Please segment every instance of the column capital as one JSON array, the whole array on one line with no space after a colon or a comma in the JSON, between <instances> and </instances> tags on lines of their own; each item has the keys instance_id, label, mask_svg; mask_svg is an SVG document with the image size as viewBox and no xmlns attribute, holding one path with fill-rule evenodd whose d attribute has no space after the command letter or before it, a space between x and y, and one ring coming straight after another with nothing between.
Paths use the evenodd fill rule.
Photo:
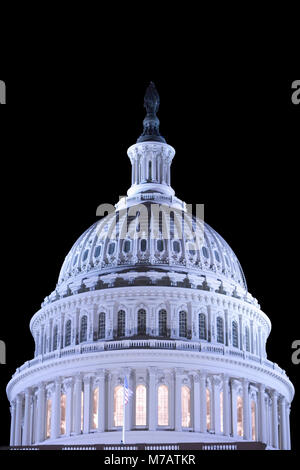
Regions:
<instances>
[{"instance_id":1,"label":"column capital","mask_svg":"<svg viewBox=\"0 0 300 470\"><path fill-rule=\"evenodd\" d=\"M212 375L212 384L217 387L221 384L222 381L220 376L218 375Z\"/></svg>"},{"instance_id":2,"label":"column capital","mask_svg":"<svg viewBox=\"0 0 300 470\"><path fill-rule=\"evenodd\" d=\"M73 377L69 377L71 378L68 378L63 381L63 386L64 384L65 389L68 389L73 386L74 382L74 381Z\"/></svg>"},{"instance_id":3,"label":"column capital","mask_svg":"<svg viewBox=\"0 0 300 470\"><path fill-rule=\"evenodd\" d=\"M184 368L178 367L177 366L174 370L175 374L178 376L182 376L184 373Z\"/></svg>"},{"instance_id":4,"label":"column capital","mask_svg":"<svg viewBox=\"0 0 300 470\"><path fill-rule=\"evenodd\" d=\"M260 393L265 393L265 390L266 388L264 384L259 384L259 389Z\"/></svg>"},{"instance_id":5,"label":"column capital","mask_svg":"<svg viewBox=\"0 0 300 470\"><path fill-rule=\"evenodd\" d=\"M31 397L33 393L33 389L31 387L27 387L29 388L26 388L24 392L26 398L27 397Z\"/></svg>"},{"instance_id":6,"label":"column capital","mask_svg":"<svg viewBox=\"0 0 300 470\"><path fill-rule=\"evenodd\" d=\"M148 370L149 375L156 375L157 373L158 368L154 366L151 366L147 368Z\"/></svg>"},{"instance_id":7,"label":"column capital","mask_svg":"<svg viewBox=\"0 0 300 470\"><path fill-rule=\"evenodd\" d=\"M272 389L271 394L273 400L278 400L279 396L279 394L277 390L273 390Z\"/></svg>"},{"instance_id":8,"label":"column capital","mask_svg":"<svg viewBox=\"0 0 300 470\"><path fill-rule=\"evenodd\" d=\"M97 369L96 372L96 377L99 378L105 378L106 374L106 369Z\"/></svg>"},{"instance_id":9,"label":"column capital","mask_svg":"<svg viewBox=\"0 0 300 470\"><path fill-rule=\"evenodd\" d=\"M95 377L95 374L90 374L92 373L88 374L83 376L83 380L84 384L86 384L90 383L91 378Z\"/></svg>"},{"instance_id":10,"label":"column capital","mask_svg":"<svg viewBox=\"0 0 300 470\"><path fill-rule=\"evenodd\" d=\"M16 403L18 404L22 402L23 398L23 394L22 392L20 393L16 396Z\"/></svg>"}]
</instances>

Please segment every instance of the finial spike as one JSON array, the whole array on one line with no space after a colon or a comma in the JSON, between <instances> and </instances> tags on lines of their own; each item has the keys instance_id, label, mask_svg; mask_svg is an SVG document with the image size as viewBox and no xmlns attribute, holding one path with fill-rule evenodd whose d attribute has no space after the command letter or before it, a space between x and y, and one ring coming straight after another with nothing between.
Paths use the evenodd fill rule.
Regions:
<instances>
[{"instance_id":1,"label":"finial spike","mask_svg":"<svg viewBox=\"0 0 300 470\"><path fill-rule=\"evenodd\" d=\"M154 82L151 81L146 91L144 98L144 106L146 110L146 116L143 122L143 132L139 138L138 138L137 142L152 141L156 141L166 143L164 137L160 135L159 128L160 122L156 114L158 111L160 103L160 98L156 88Z\"/></svg>"}]
</instances>

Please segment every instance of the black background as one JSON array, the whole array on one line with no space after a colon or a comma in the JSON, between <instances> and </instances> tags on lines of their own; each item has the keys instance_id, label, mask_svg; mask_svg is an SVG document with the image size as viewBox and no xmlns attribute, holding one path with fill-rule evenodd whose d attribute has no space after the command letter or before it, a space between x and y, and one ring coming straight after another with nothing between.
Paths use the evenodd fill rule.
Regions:
<instances>
[{"instance_id":1,"label":"black background","mask_svg":"<svg viewBox=\"0 0 300 470\"><path fill-rule=\"evenodd\" d=\"M0 67L0 78L7 83L7 106L1 109L1 128L2 250L2 303L0 338L7 344L7 365L0 365L0 445L7 445L9 441L10 416L5 387L16 367L33 357L34 346L29 329L29 321L47 295L54 290L64 258L77 238L96 220L96 208L101 202L116 203L120 195L125 195L130 185L131 167L126 152L142 131L144 91L150 80L155 82L161 97L160 111L161 133L177 151L172 165L172 185L178 197L189 203L205 203L205 221L225 238L237 255L243 268L251 294L256 297L273 324L267 347L269 358L286 370L297 391L297 377L300 368L291 363L292 341L299 339L297 299L300 281L294 268L298 267L298 220L300 107L291 103L291 80L260 74L247 75L237 73L208 75L176 69L168 73L151 72L144 75L131 63L127 69L93 69L66 73L38 72L29 76L24 70L9 78ZM292 405L291 430L294 451L299 438L297 427L297 393Z\"/></svg>"}]
</instances>

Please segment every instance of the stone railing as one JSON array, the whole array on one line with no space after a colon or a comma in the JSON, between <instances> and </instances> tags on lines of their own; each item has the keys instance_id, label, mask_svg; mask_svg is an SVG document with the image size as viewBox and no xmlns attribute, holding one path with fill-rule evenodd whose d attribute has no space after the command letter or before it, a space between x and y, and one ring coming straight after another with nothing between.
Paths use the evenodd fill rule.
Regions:
<instances>
[{"instance_id":1,"label":"stone railing","mask_svg":"<svg viewBox=\"0 0 300 470\"><path fill-rule=\"evenodd\" d=\"M114 341L103 341L95 343L86 343L43 354L42 354L27 362L17 369L14 375L34 366L54 359L64 358L70 356L119 350L138 349L157 349L178 350L191 351L215 355L219 355L239 358L248 361L253 361L274 370L280 374L286 375L285 371L281 369L278 365L268 360L241 350L220 344L215 344L204 342L183 341L174 339L173 340L167 339L126 339Z\"/></svg>"}]
</instances>

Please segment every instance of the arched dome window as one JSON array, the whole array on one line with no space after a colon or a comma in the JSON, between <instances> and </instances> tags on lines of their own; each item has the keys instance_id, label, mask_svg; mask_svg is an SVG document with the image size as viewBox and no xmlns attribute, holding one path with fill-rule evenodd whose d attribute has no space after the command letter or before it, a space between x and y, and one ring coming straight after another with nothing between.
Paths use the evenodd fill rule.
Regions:
<instances>
[{"instance_id":1,"label":"arched dome window","mask_svg":"<svg viewBox=\"0 0 300 470\"><path fill-rule=\"evenodd\" d=\"M245 331L245 335L246 351L249 352L250 352L250 337L249 328L247 325Z\"/></svg>"},{"instance_id":2,"label":"arched dome window","mask_svg":"<svg viewBox=\"0 0 300 470\"><path fill-rule=\"evenodd\" d=\"M252 399L251 402L251 422L252 440L255 441L256 441L257 437L256 426L256 405L255 400Z\"/></svg>"},{"instance_id":3,"label":"arched dome window","mask_svg":"<svg viewBox=\"0 0 300 470\"><path fill-rule=\"evenodd\" d=\"M179 336L182 337L186 338L187 336L187 313L184 311L180 311L179 314Z\"/></svg>"},{"instance_id":4,"label":"arched dome window","mask_svg":"<svg viewBox=\"0 0 300 470\"><path fill-rule=\"evenodd\" d=\"M166 337L167 335L167 314L166 310L160 310L159 313L159 336L162 337Z\"/></svg>"},{"instance_id":5,"label":"arched dome window","mask_svg":"<svg viewBox=\"0 0 300 470\"><path fill-rule=\"evenodd\" d=\"M200 313L199 316L199 339L206 340L207 340L207 334L206 321L206 317L204 313Z\"/></svg>"},{"instance_id":6,"label":"arched dome window","mask_svg":"<svg viewBox=\"0 0 300 470\"><path fill-rule=\"evenodd\" d=\"M117 336L120 337L124 337L125 335L125 312L124 310L120 310L118 313L117 330Z\"/></svg>"},{"instance_id":7,"label":"arched dome window","mask_svg":"<svg viewBox=\"0 0 300 470\"><path fill-rule=\"evenodd\" d=\"M169 394L168 387L165 385L160 385L158 388L158 426L168 426L169 424Z\"/></svg>"},{"instance_id":8,"label":"arched dome window","mask_svg":"<svg viewBox=\"0 0 300 470\"><path fill-rule=\"evenodd\" d=\"M94 257L97 258L100 256L101 250L101 245L99 245L95 248Z\"/></svg>"},{"instance_id":9,"label":"arched dome window","mask_svg":"<svg viewBox=\"0 0 300 470\"><path fill-rule=\"evenodd\" d=\"M220 343L224 344L224 322L222 317L218 317L217 320L217 342Z\"/></svg>"},{"instance_id":10,"label":"arched dome window","mask_svg":"<svg viewBox=\"0 0 300 470\"><path fill-rule=\"evenodd\" d=\"M115 242L111 242L110 244L109 242L108 251L108 255L112 256L114 254L116 246L116 243Z\"/></svg>"},{"instance_id":11,"label":"arched dome window","mask_svg":"<svg viewBox=\"0 0 300 470\"><path fill-rule=\"evenodd\" d=\"M86 249L83 255L82 261L85 262L88 256L89 251L90 250Z\"/></svg>"},{"instance_id":12,"label":"arched dome window","mask_svg":"<svg viewBox=\"0 0 300 470\"><path fill-rule=\"evenodd\" d=\"M220 256L218 252L218 251L214 250L216 251L214 253L215 257L216 260L219 264L221 260L220 261Z\"/></svg>"},{"instance_id":13,"label":"arched dome window","mask_svg":"<svg viewBox=\"0 0 300 470\"><path fill-rule=\"evenodd\" d=\"M84 342L87 341L87 316L85 315L81 318L80 335L80 342Z\"/></svg>"},{"instance_id":14,"label":"arched dome window","mask_svg":"<svg viewBox=\"0 0 300 470\"><path fill-rule=\"evenodd\" d=\"M141 384L139 384L136 388L136 425L139 426L146 426L147 422L147 395L146 386Z\"/></svg>"},{"instance_id":15,"label":"arched dome window","mask_svg":"<svg viewBox=\"0 0 300 470\"><path fill-rule=\"evenodd\" d=\"M164 250L164 245L163 240L159 239L158 241L157 239L157 249L160 253L161 252Z\"/></svg>"},{"instance_id":16,"label":"arched dome window","mask_svg":"<svg viewBox=\"0 0 300 470\"><path fill-rule=\"evenodd\" d=\"M57 348L58 336L58 329L57 325L54 326L53 335L53 350L54 352Z\"/></svg>"},{"instance_id":17,"label":"arched dome window","mask_svg":"<svg viewBox=\"0 0 300 470\"><path fill-rule=\"evenodd\" d=\"M123 413L124 409L123 408L123 386L119 385L114 388L114 425L115 427L119 427L123 425Z\"/></svg>"},{"instance_id":18,"label":"arched dome window","mask_svg":"<svg viewBox=\"0 0 300 470\"><path fill-rule=\"evenodd\" d=\"M238 396L237 399L237 432L238 436L243 437L243 398L240 396Z\"/></svg>"},{"instance_id":19,"label":"arched dome window","mask_svg":"<svg viewBox=\"0 0 300 470\"><path fill-rule=\"evenodd\" d=\"M70 346L71 342L71 320L69 320L66 322L65 331L65 347Z\"/></svg>"},{"instance_id":20,"label":"arched dome window","mask_svg":"<svg viewBox=\"0 0 300 470\"><path fill-rule=\"evenodd\" d=\"M130 251L131 247L131 241L129 240L125 240L124 243L123 249L124 253L128 253Z\"/></svg>"},{"instance_id":21,"label":"arched dome window","mask_svg":"<svg viewBox=\"0 0 300 470\"><path fill-rule=\"evenodd\" d=\"M146 312L144 309L140 309L138 312L138 316L137 333L139 335L145 335L146 333Z\"/></svg>"},{"instance_id":22,"label":"arched dome window","mask_svg":"<svg viewBox=\"0 0 300 470\"><path fill-rule=\"evenodd\" d=\"M238 347L238 325L236 321L233 321L232 324L232 341L233 347L239 348Z\"/></svg>"},{"instance_id":23,"label":"arched dome window","mask_svg":"<svg viewBox=\"0 0 300 470\"><path fill-rule=\"evenodd\" d=\"M206 388L206 426L208 431L210 431L211 427L211 394L209 388Z\"/></svg>"},{"instance_id":24,"label":"arched dome window","mask_svg":"<svg viewBox=\"0 0 300 470\"><path fill-rule=\"evenodd\" d=\"M142 239L140 243L140 246L141 252L145 252L147 248L147 241L146 239Z\"/></svg>"},{"instance_id":25,"label":"arched dome window","mask_svg":"<svg viewBox=\"0 0 300 470\"><path fill-rule=\"evenodd\" d=\"M176 253L180 253L181 250L180 243L178 240L174 240L176 241L173 241L173 251Z\"/></svg>"},{"instance_id":26,"label":"arched dome window","mask_svg":"<svg viewBox=\"0 0 300 470\"><path fill-rule=\"evenodd\" d=\"M202 250L203 256L208 259L209 258L209 254L208 249L204 246L203 245Z\"/></svg>"},{"instance_id":27,"label":"arched dome window","mask_svg":"<svg viewBox=\"0 0 300 470\"><path fill-rule=\"evenodd\" d=\"M190 388L185 385L181 387L181 402L182 422L182 427L189 428L191 425L191 397Z\"/></svg>"},{"instance_id":28,"label":"arched dome window","mask_svg":"<svg viewBox=\"0 0 300 470\"><path fill-rule=\"evenodd\" d=\"M98 339L102 339L105 338L105 314L106 313L102 312L99 314L98 327Z\"/></svg>"}]
</instances>

